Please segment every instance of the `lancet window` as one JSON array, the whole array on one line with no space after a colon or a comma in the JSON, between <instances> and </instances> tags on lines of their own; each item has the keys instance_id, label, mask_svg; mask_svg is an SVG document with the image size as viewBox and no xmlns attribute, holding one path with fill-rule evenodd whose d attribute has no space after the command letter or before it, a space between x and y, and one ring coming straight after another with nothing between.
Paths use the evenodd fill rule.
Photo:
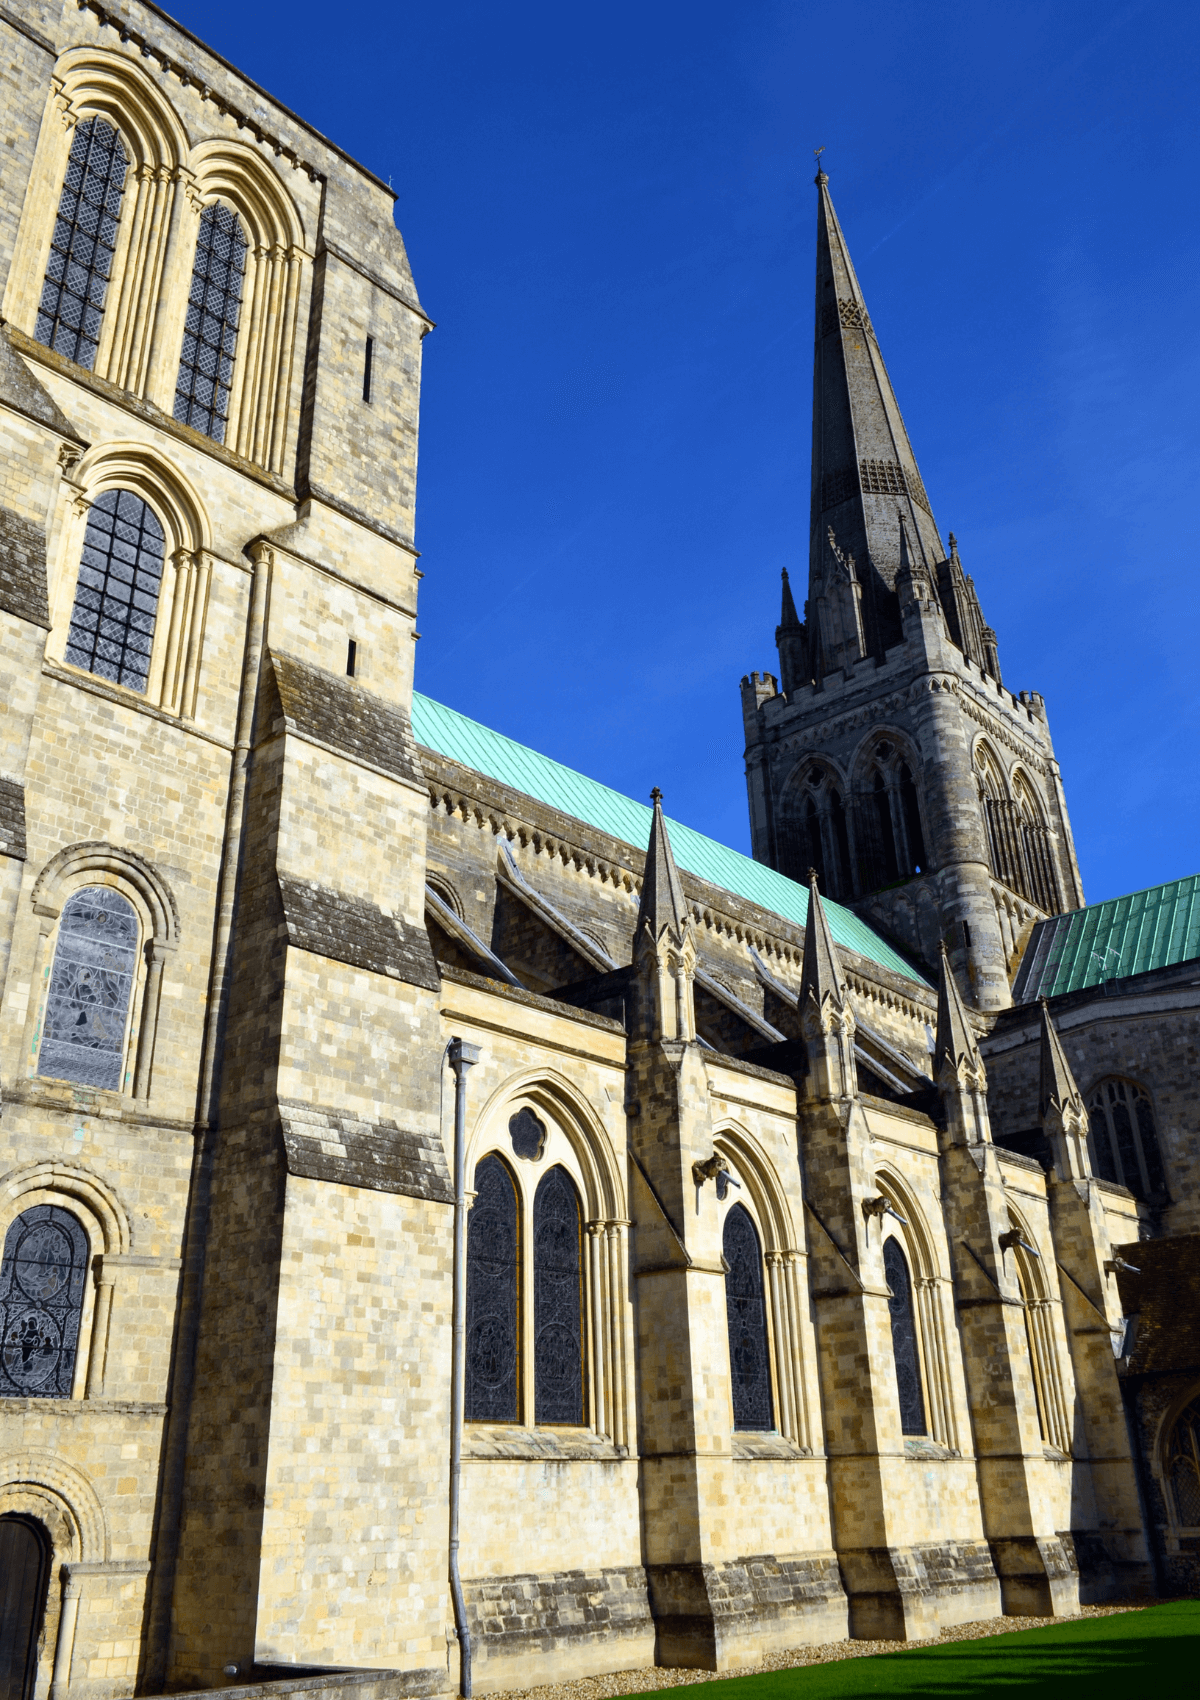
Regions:
<instances>
[{"instance_id":1,"label":"lancet window","mask_svg":"<svg viewBox=\"0 0 1200 1700\"><path fill-rule=\"evenodd\" d=\"M1039 1431L1043 1441L1068 1455L1071 1450L1071 1433L1059 1367L1051 1304L1046 1298L1041 1280L1036 1271L1037 1255L1026 1248L1033 1242L1023 1239L1007 1254L1014 1258L1016 1276L1023 1306L1027 1346L1036 1400ZM1014 1217L1010 1218L1013 1228L1020 1228Z\"/></svg>"},{"instance_id":2,"label":"lancet window","mask_svg":"<svg viewBox=\"0 0 1200 1700\"><path fill-rule=\"evenodd\" d=\"M1131 1081L1113 1078L1101 1081L1092 1093L1088 1106L1093 1162L1100 1177L1129 1188L1137 1197L1147 1201L1163 1201L1168 1195L1151 1101L1145 1089Z\"/></svg>"},{"instance_id":3,"label":"lancet window","mask_svg":"<svg viewBox=\"0 0 1200 1700\"><path fill-rule=\"evenodd\" d=\"M76 591L65 650L67 661L98 676L142 693L146 690L164 564L165 534L157 515L142 498L130 490L114 489L103 492L89 508Z\"/></svg>"},{"instance_id":4,"label":"lancet window","mask_svg":"<svg viewBox=\"0 0 1200 1700\"><path fill-rule=\"evenodd\" d=\"M795 796L788 840L784 847L785 870L794 880L807 881L809 869L816 869L821 892L838 899L851 896L850 868L851 862L847 817L842 795L834 775L818 763L809 768Z\"/></svg>"},{"instance_id":5,"label":"lancet window","mask_svg":"<svg viewBox=\"0 0 1200 1700\"><path fill-rule=\"evenodd\" d=\"M1041 806L1028 780L1019 773L1014 784L1014 796L1008 796L999 767L992 753L982 746L976 758L977 784L987 826L990 859L994 876L1011 890L1051 915L1061 910L1061 897L1051 837Z\"/></svg>"},{"instance_id":6,"label":"lancet window","mask_svg":"<svg viewBox=\"0 0 1200 1700\"><path fill-rule=\"evenodd\" d=\"M885 1276L891 1295L888 1302L902 1434L907 1435L926 1435L927 1427L912 1286L907 1257L895 1236L890 1236L884 1241L883 1253Z\"/></svg>"},{"instance_id":7,"label":"lancet window","mask_svg":"<svg viewBox=\"0 0 1200 1700\"><path fill-rule=\"evenodd\" d=\"M90 1250L86 1232L74 1215L56 1205L37 1204L17 1216L6 1233L0 1276L0 1391L12 1398L71 1398Z\"/></svg>"},{"instance_id":8,"label":"lancet window","mask_svg":"<svg viewBox=\"0 0 1200 1700\"><path fill-rule=\"evenodd\" d=\"M912 768L890 739L881 739L870 753L868 770L858 792L857 830L859 891L869 892L907 876L927 870L927 863L917 780Z\"/></svg>"},{"instance_id":9,"label":"lancet window","mask_svg":"<svg viewBox=\"0 0 1200 1700\"><path fill-rule=\"evenodd\" d=\"M113 126L98 116L76 124L66 171L36 323L36 339L90 371L94 367L116 244L121 203L128 164L119 134Z\"/></svg>"},{"instance_id":10,"label":"lancet window","mask_svg":"<svg viewBox=\"0 0 1200 1700\"><path fill-rule=\"evenodd\" d=\"M728 1334L734 1425L735 1430L769 1431L774 1428L773 1404L764 1294L763 1256L757 1231L747 1208L737 1203L726 1215L723 1233L723 1251L728 1268L725 1278Z\"/></svg>"},{"instance_id":11,"label":"lancet window","mask_svg":"<svg viewBox=\"0 0 1200 1700\"><path fill-rule=\"evenodd\" d=\"M174 417L221 443L225 441L238 332L247 243L237 216L225 204L213 203L201 214L174 404Z\"/></svg>"},{"instance_id":12,"label":"lancet window","mask_svg":"<svg viewBox=\"0 0 1200 1700\"><path fill-rule=\"evenodd\" d=\"M108 886L88 886L74 893L63 907L46 1005L38 1064L40 1075L103 1089L120 1090L125 1072L128 1019L137 963L139 928L136 913L130 901Z\"/></svg>"},{"instance_id":13,"label":"lancet window","mask_svg":"<svg viewBox=\"0 0 1200 1700\"><path fill-rule=\"evenodd\" d=\"M1171 1507L1177 1527L1190 1530L1200 1529L1200 1396L1187 1405L1169 1431L1164 1456L1165 1474L1171 1500Z\"/></svg>"},{"instance_id":14,"label":"lancet window","mask_svg":"<svg viewBox=\"0 0 1200 1700\"><path fill-rule=\"evenodd\" d=\"M557 1163L545 1168L535 1188L530 1216L528 1193L503 1157L491 1153L478 1163L475 1173L476 1197L468 1218L465 1413L470 1421L581 1426L587 1421L584 1234L580 1195L568 1171ZM529 1163L539 1162L547 1130L528 1107L510 1119L510 1136L515 1153ZM521 1222L529 1224L528 1244Z\"/></svg>"}]
</instances>

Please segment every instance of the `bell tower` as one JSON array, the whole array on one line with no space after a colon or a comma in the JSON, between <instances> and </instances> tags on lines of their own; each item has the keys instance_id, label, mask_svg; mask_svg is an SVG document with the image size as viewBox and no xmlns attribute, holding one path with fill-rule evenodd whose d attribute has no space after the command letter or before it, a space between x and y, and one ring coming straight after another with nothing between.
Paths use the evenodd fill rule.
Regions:
<instances>
[{"instance_id":1,"label":"bell tower","mask_svg":"<svg viewBox=\"0 0 1200 1700\"><path fill-rule=\"evenodd\" d=\"M753 855L797 880L817 868L823 893L853 907L934 973L942 944L977 1008L998 1009L1010 1003L1010 980L1034 922L1083 902L1069 820L1042 696L1004 688L995 633L987 623L952 533L944 546L822 170L815 179L818 192L812 458L808 592L801 618L786 571L776 638L780 671L743 678L742 694Z\"/></svg>"}]
</instances>

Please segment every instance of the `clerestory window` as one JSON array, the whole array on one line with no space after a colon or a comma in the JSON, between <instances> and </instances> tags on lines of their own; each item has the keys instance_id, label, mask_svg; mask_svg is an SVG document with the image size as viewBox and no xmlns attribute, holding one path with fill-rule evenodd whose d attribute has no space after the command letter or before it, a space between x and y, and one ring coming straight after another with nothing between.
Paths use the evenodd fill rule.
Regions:
<instances>
[{"instance_id":1,"label":"clerestory window","mask_svg":"<svg viewBox=\"0 0 1200 1700\"><path fill-rule=\"evenodd\" d=\"M205 208L201 216L174 405L174 417L223 444L228 420L247 244L237 216L227 207L217 202Z\"/></svg>"},{"instance_id":2,"label":"clerestory window","mask_svg":"<svg viewBox=\"0 0 1200 1700\"><path fill-rule=\"evenodd\" d=\"M65 650L65 660L98 676L141 692L147 689L152 645L164 564L165 536L161 523L148 504L132 491L116 489L102 493L89 510L75 599Z\"/></svg>"},{"instance_id":3,"label":"clerestory window","mask_svg":"<svg viewBox=\"0 0 1200 1700\"><path fill-rule=\"evenodd\" d=\"M1102 1178L1125 1186L1139 1198L1148 1201L1163 1201L1168 1195L1151 1101L1145 1089L1131 1081L1113 1078L1099 1083L1091 1095L1088 1108L1093 1160L1096 1171Z\"/></svg>"},{"instance_id":4,"label":"clerestory window","mask_svg":"<svg viewBox=\"0 0 1200 1700\"><path fill-rule=\"evenodd\" d=\"M76 125L66 170L36 324L36 339L90 371L94 367L116 244L121 202L128 162L117 130L102 118L94 117Z\"/></svg>"}]
</instances>

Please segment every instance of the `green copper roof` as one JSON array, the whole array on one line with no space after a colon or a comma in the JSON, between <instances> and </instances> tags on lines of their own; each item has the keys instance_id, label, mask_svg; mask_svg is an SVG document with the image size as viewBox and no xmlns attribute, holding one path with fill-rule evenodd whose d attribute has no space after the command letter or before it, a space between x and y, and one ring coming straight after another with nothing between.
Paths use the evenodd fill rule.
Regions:
<instances>
[{"instance_id":1,"label":"green copper roof","mask_svg":"<svg viewBox=\"0 0 1200 1700\"><path fill-rule=\"evenodd\" d=\"M648 845L653 809L516 742L419 693L413 693L412 727L418 743L636 847ZM807 923L808 888L668 817L669 836L676 861L681 868L803 927ZM835 942L898 974L925 984L909 965L852 912L827 899L824 906Z\"/></svg>"},{"instance_id":2,"label":"green copper roof","mask_svg":"<svg viewBox=\"0 0 1200 1700\"><path fill-rule=\"evenodd\" d=\"M1040 922L1031 935L1014 987L1014 1002L1025 1003L1200 958L1200 874L1087 907Z\"/></svg>"}]
</instances>

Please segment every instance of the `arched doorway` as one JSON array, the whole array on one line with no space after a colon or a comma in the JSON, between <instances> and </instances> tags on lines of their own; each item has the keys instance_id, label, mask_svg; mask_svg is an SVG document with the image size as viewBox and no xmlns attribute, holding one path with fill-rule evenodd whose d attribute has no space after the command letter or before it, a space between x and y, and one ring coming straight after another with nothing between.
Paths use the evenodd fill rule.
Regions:
<instances>
[{"instance_id":1,"label":"arched doorway","mask_svg":"<svg viewBox=\"0 0 1200 1700\"><path fill-rule=\"evenodd\" d=\"M32 1700L37 1661L37 1644L45 1607L50 1556L49 1541L40 1524L29 1518L12 1515L0 1516L0 1700Z\"/></svg>"}]
</instances>

